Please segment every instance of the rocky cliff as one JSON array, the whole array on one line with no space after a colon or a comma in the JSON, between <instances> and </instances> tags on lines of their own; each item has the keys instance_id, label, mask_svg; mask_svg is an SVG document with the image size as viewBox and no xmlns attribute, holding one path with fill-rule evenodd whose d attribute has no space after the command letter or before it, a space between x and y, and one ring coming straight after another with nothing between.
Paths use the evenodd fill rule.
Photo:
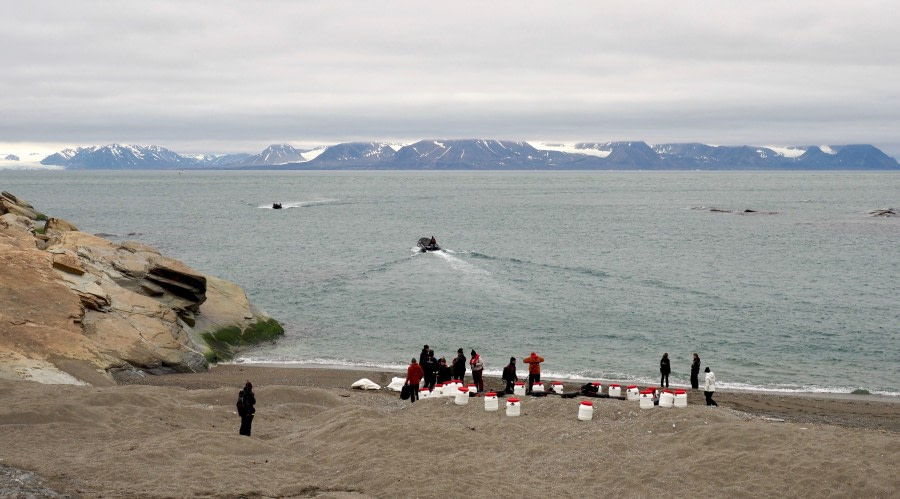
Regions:
<instances>
[{"instance_id":1,"label":"rocky cliff","mask_svg":"<svg viewBox=\"0 0 900 499\"><path fill-rule=\"evenodd\" d=\"M270 340L284 333L279 323L252 306L243 290L233 283L201 273L147 245L130 241L118 244L78 230L72 223L40 214L28 203L5 191L0 194L0 379L29 379L49 383L113 384L115 377L151 373L203 371L213 362L231 357L242 346Z\"/></svg>"}]
</instances>

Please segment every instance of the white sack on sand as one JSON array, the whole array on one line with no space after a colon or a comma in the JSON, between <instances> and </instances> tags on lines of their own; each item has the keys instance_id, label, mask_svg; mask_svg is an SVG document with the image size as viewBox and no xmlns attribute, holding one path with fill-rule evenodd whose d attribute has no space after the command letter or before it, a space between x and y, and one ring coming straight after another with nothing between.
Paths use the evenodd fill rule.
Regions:
<instances>
[{"instance_id":1,"label":"white sack on sand","mask_svg":"<svg viewBox=\"0 0 900 499\"><path fill-rule=\"evenodd\" d=\"M386 388L391 391L400 392L402 388L405 383L405 378L397 377L393 377L391 382Z\"/></svg>"},{"instance_id":2,"label":"white sack on sand","mask_svg":"<svg viewBox=\"0 0 900 499\"><path fill-rule=\"evenodd\" d=\"M351 388L366 390L377 390L381 388L379 385L366 378L362 378L351 385Z\"/></svg>"}]
</instances>

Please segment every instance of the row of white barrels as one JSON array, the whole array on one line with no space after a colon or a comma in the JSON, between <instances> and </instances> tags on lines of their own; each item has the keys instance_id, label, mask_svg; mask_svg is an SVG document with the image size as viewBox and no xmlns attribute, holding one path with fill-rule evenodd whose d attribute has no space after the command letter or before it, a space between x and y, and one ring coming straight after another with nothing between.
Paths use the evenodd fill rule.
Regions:
<instances>
[{"instance_id":1,"label":"row of white barrels","mask_svg":"<svg viewBox=\"0 0 900 499\"><path fill-rule=\"evenodd\" d=\"M652 409L657 405L664 408L687 408L687 392L683 389L670 390L666 388L661 391L651 387L641 390L635 385L626 387L626 400L639 401L640 409ZM455 397L455 405L468 405L470 393L476 393L477 387L473 384L465 385L457 380L444 384L437 384L432 392L426 387L420 388L420 398ZM514 396L525 394L524 383L519 382L515 384L513 397L506 400L506 416L519 416L521 412L521 401ZM499 402L496 392L487 392L484 397L484 406L486 411L499 411ZM579 406L578 420L592 420L593 406L591 401L582 401ZM621 397L621 386L617 384L610 384L607 391L609 397ZM552 382L551 390L556 393L563 394L562 382ZM534 392L544 392L543 383L535 383L532 388ZM598 381L591 384L597 388L597 393L601 393L603 387Z\"/></svg>"}]
</instances>

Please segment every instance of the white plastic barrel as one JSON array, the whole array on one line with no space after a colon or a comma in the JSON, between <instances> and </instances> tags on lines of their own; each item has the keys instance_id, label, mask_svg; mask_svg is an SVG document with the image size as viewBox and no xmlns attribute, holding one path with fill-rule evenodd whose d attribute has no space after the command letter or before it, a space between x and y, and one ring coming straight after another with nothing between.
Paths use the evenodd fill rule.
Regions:
<instances>
[{"instance_id":1,"label":"white plastic barrel","mask_svg":"<svg viewBox=\"0 0 900 499\"><path fill-rule=\"evenodd\" d=\"M484 401L484 407L486 411L498 411L498 398L495 392L489 392L485 394Z\"/></svg>"},{"instance_id":2,"label":"white plastic barrel","mask_svg":"<svg viewBox=\"0 0 900 499\"><path fill-rule=\"evenodd\" d=\"M639 400L640 396L640 391L636 385L632 385L627 387L626 392L626 399L630 401L635 401Z\"/></svg>"},{"instance_id":3,"label":"white plastic barrel","mask_svg":"<svg viewBox=\"0 0 900 499\"><path fill-rule=\"evenodd\" d=\"M431 396L434 397L442 397L443 395L443 386L445 386L441 383L437 383L432 391Z\"/></svg>"},{"instance_id":4,"label":"white plastic barrel","mask_svg":"<svg viewBox=\"0 0 900 499\"><path fill-rule=\"evenodd\" d=\"M588 401L582 401L579 406L577 418L582 421L589 421L592 419L593 411L593 406L592 402Z\"/></svg>"},{"instance_id":5,"label":"white plastic barrel","mask_svg":"<svg viewBox=\"0 0 900 499\"><path fill-rule=\"evenodd\" d=\"M506 405L506 416L519 416L521 409L521 404L519 398L508 398Z\"/></svg>"},{"instance_id":6,"label":"white plastic barrel","mask_svg":"<svg viewBox=\"0 0 900 499\"><path fill-rule=\"evenodd\" d=\"M621 397L621 386L617 384L610 384L608 388L608 393L609 397Z\"/></svg>"},{"instance_id":7,"label":"white plastic barrel","mask_svg":"<svg viewBox=\"0 0 900 499\"><path fill-rule=\"evenodd\" d=\"M469 399L469 395L467 387L460 387L457 389L457 393L455 397L455 405L464 405L468 404Z\"/></svg>"},{"instance_id":8,"label":"white plastic barrel","mask_svg":"<svg viewBox=\"0 0 900 499\"><path fill-rule=\"evenodd\" d=\"M659 406L665 408L669 408L673 407L674 403L674 399L675 397L674 392L668 389L664 389L660 395L659 400Z\"/></svg>"},{"instance_id":9,"label":"white plastic barrel","mask_svg":"<svg viewBox=\"0 0 900 499\"><path fill-rule=\"evenodd\" d=\"M458 391L459 384L453 381L445 384L443 395L447 397L454 397Z\"/></svg>"},{"instance_id":10,"label":"white plastic barrel","mask_svg":"<svg viewBox=\"0 0 900 499\"><path fill-rule=\"evenodd\" d=\"M649 389L640 392L640 409L654 409L653 393L653 389Z\"/></svg>"},{"instance_id":11,"label":"white plastic barrel","mask_svg":"<svg viewBox=\"0 0 900 499\"><path fill-rule=\"evenodd\" d=\"M686 390L682 389L676 389L674 397L674 408L686 408L688 404L687 403L687 394Z\"/></svg>"},{"instance_id":12,"label":"white plastic barrel","mask_svg":"<svg viewBox=\"0 0 900 499\"><path fill-rule=\"evenodd\" d=\"M602 383L600 382L591 382L592 387L595 388L596 388L596 394L598 394L598 395L602 393Z\"/></svg>"},{"instance_id":13,"label":"white plastic barrel","mask_svg":"<svg viewBox=\"0 0 900 499\"><path fill-rule=\"evenodd\" d=\"M422 387L419 391L419 398L421 399L425 398L429 398L431 394L430 390L426 387Z\"/></svg>"},{"instance_id":14,"label":"white plastic barrel","mask_svg":"<svg viewBox=\"0 0 900 499\"><path fill-rule=\"evenodd\" d=\"M524 396L526 393L526 387L524 382L515 382L513 392L514 395L519 396Z\"/></svg>"},{"instance_id":15,"label":"white plastic barrel","mask_svg":"<svg viewBox=\"0 0 900 499\"><path fill-rule=\"evenodd\" d=\"M544 390L544 386L542 382L534 382L533 385L532 389L532 393L542 393L546 390Z\"/></svg>"},{"instance_id":16,"label":"white plastic barrel","mask_svg":"<svg viewBox=\"0 0 900 499\"><path fill-rule=\"evenodd\" d=\"M564 390L564 386L562 382L557 381L553 381L551 384L551 390L553 393L562 394Z\"/></svg>"},{"instance_id":17,"label":"white plastic barrel","mask_svg":"<svg viewBox=\"0 0 900 499\"><path fill-rule=\"evenodd\" d=\"M469 393L477 393L477 386L474 384L467 384L466 387L467 388Z\"/></svg>"}]
</instances>

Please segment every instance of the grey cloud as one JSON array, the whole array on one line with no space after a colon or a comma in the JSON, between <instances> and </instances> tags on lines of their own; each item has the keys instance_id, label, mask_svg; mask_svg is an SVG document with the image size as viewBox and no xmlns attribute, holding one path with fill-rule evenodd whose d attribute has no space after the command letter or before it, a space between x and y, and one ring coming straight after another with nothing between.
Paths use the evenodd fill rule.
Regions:
<instances>
[{"instance_id":1,"label":"grey cloud","mask_svg":"<svg viewBox=\"0 0 900 499\"><path fill-rule=\"evenodd\" d=\"M2 109L0 141L71 142L75 145L114 142L154 143L182 150L234 151L238 145L260 149L271 141L288 142L477 137L565 140L645 139L652 142L699 141L714 143L828 143L872 142L893 154L899 153L895 130L900 129L900 35L895 28L900 18L891 2L778 1L676 3L652 0L643 2L333 2L25 2L0 10L0 44L18 49L0 53Z\"/></svg>"}]
</instances>

